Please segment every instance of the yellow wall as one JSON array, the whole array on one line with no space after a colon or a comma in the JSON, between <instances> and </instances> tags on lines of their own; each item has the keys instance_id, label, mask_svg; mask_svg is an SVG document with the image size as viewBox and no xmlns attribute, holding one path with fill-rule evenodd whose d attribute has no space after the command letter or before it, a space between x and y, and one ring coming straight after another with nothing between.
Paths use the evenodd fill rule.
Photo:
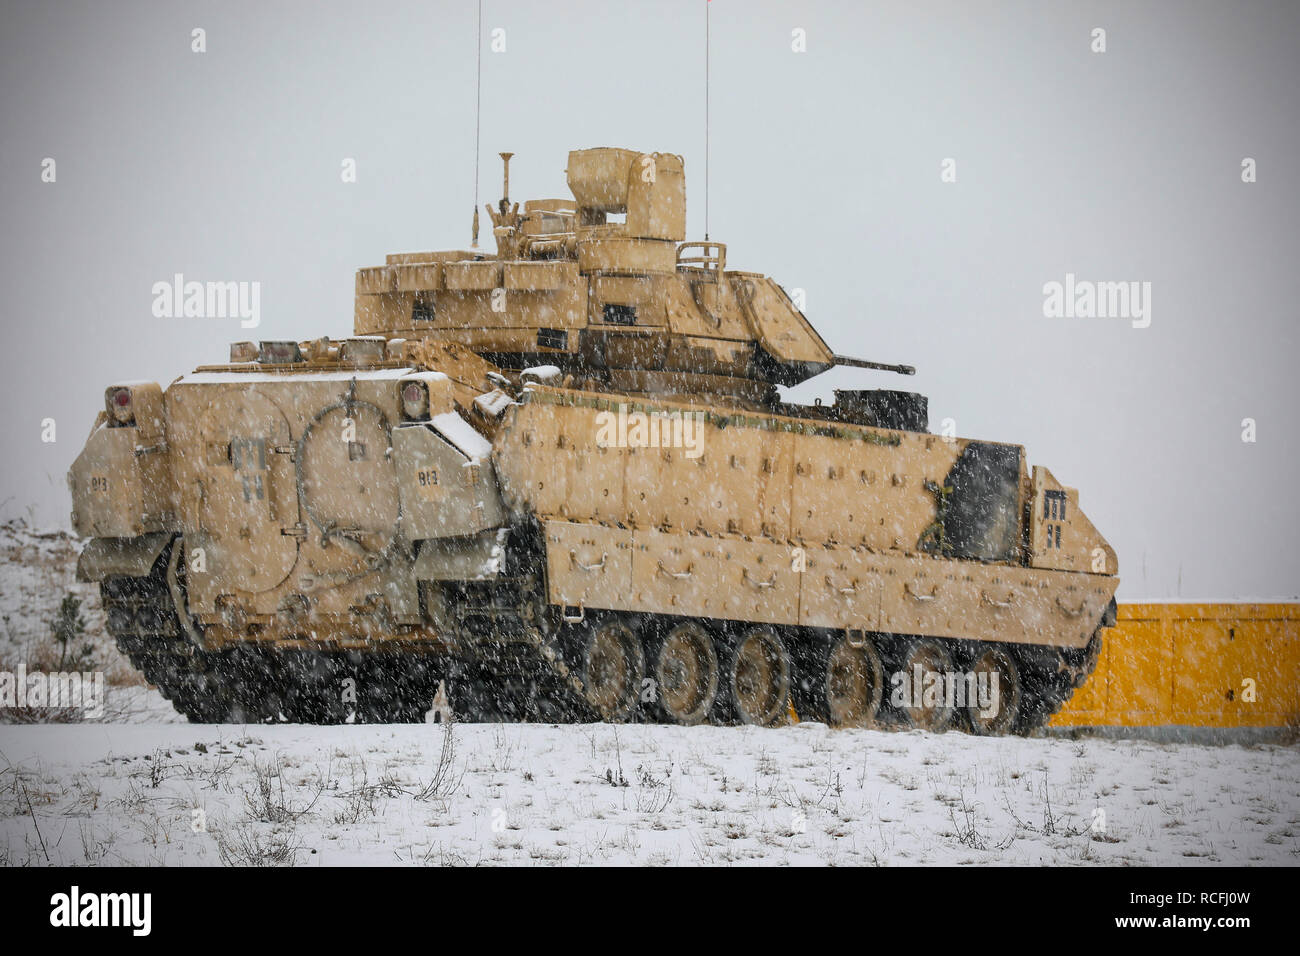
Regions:
<instances>
[{"instance_id":1,"label":"yellow wall","mask_svg":"<svg viewBox=\"0 0 1300 956\"><path fill-rule=\"evenodd\" d=\"M1050 726L1129 726L1280 727L1300 723L1300 604L1135 604L1118 606L1118 626L1104 630L1102 652L1095 673L1054 718Z\"/></svg>"}]
</instances>

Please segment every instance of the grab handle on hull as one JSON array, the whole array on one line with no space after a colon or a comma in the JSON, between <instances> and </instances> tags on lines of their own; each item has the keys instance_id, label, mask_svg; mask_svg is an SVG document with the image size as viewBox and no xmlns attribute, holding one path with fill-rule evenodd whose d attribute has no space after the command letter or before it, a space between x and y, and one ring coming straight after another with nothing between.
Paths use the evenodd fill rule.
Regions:
<instances>
[{"instance_id":1,"label":"grab handle on hull","mask_svg":"<svg viewBox=\"0 0 1300 956\"><path fill-rule=\"evenodd\" d=\"M576 552L572 551L570 553L572 564L582 570L592 572L602 570L605 566L608 557L607 553L603 553L601 559L598 563L590 565L584 564L577 559Z\"/></svg>"},{"instance_id":2,"label":"grab handle on hull","mask_svg":"<svg viewBox=\"0 0 1300 956\"><path fill-rule=\"evenodd\" d=\"M1070 608L1063 602L1059 594L1056 599L1056 603L1059 609L1069 618L1076 618L1081 616L1086 606L1086 600L1081 600L1078 608Z\"/></svg>"},{"instance_id":3,"label":"grab handle on hull","mask_svg":"<svg viewBox=\"0 0 1300 956\"><path fill-rule=\"evenodd\" d=\"M909 582L904 584L904 589L906 593L917 601L926 602L934 600L938 597L938 587L936 584L928 594L919 592L913 584Z\"/></svg>"},{"instance_id":4,"label":"grab handle on hull","mask_svg":"<svg viewBox=\"0 0 1300 956\"><path fill-rule=\"evenodd\" d=\"M824 579L827 587L838 592L843 595L849 595L857 592L857 581L855 578L847 587L836 587L828 574Z\"/></svg>"},{"instance_id":5,"label":"grab handle on hull","mask_svg":"<svg viewBox=\"0 0 1300 956\"><path fill-rule=\"evenodd\" d=\"M693 573L693 564L688 566L684 571L678 572L669 571L660 560L658 563L658 572L675 579L680 580L691 577Z\"/></svg>"}]
</instances>

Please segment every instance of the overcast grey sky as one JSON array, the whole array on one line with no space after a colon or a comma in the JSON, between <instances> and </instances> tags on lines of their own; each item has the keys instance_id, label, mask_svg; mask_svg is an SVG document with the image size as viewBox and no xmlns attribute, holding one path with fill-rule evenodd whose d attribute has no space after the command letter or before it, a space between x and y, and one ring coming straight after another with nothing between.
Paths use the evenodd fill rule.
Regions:
<instances>
[{"instance_id":1,"label":"overcast grey sky","mask_svg":"<svg viewBox=\"0 0 1300 956\"><path fill-rule=\"evenodd\" d=\"M1069 486L1120 555L1121 600L1287 598L1300 592L1295 279L1300 250L1300 3L764 2L713 0L711 238L728 243L728 263L806 290L808 315L838 352L918 366L915 379L837 369L793 393L806 400L837 387L914 387L929 394L932 426L952 417L961 436L1019 442ZM0 196L3 210L3 375L11 410L1 421L4 517L33 512L40 523L68 525L65 475L112 380L170 379L200 363L224 360L230 340L347 334L351 327L354 270L394 251L464 246L469 239L474 167L475 2L71 3L5 3L0 33ZM704 233L704 0L547 3L489 0L484 3L481 202L498 198L501 150L513 150L512 198L563 196L567 150L611 144L683 154L687 168L689 233ZM192 279L260 281L262 327L241 331L237 319L154 319L150 286L179 272ZM1044 318L1043 286L1072 273L1085 280L1151 282L1150 327L1120 319ZM57 442L41 443L41 419L57 420ZM341 183L341 162L356 159L358 182ZM206 30L207 52L190 52L193 28ZM56 159L57 182L41 182L43 158ZM1256 160L1258 182L1242 183L1244 157ZM505 29L505 53L490 52L492 29ZM1257 442L1242 442L1242 419L1256 420ZM957 182L940 181L944 159L955 159ZM1106 29L1106 52L1091 51L1096 27ZM806 30L806 53L792 51L793 30Z\"/></svg>"}]
</instances>

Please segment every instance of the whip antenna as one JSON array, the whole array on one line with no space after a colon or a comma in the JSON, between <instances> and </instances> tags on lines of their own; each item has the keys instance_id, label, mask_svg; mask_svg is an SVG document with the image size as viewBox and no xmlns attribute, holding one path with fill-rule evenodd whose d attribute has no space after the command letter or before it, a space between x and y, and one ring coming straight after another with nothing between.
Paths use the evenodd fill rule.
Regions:
<instances>
[{"instance_id":1,"label":"whip antenna","mask_svg":"<svg viewBox=\"0 0 1300 956\"><path fill-rule=\"evenodd\" d=\"M705 93L705 221L704 238L706 242L709 238L709 99L710 63L710 18L711 0L706 0L706 53L705 62L706 70Z\"/></svg>"},{"instance_id":2,"label":"whip antenna","mask_svg":"<svg viewBox=\"0 0 1300 956\"><path fill-rule=\"evenodd\" d=\"M471 248L478 248L479 218L479 168L480 146L481 90L481 54L482 0L478 0L477 40L476 57L476 99L475 122L475 157L474 180L474 206Z\"/></svg>"}]
</instances>

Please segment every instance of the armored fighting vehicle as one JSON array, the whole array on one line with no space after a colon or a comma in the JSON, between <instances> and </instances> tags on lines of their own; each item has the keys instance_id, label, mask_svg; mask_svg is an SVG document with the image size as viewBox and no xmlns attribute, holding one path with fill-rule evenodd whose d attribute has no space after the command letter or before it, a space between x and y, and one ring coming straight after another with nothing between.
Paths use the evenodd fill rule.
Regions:
<instances>
[{"instance_id":1,"label":"armored fighting vehicle","mask_svg":"<svg viewBox=\"0 0 1300 956\"><path fill-rule=\"evenodd\" d=\"M470 249L393 255L356 275L355 334L338 340L235 342L227 362L203 366L169 384L115 383L69 476L76 532L88 538L78 574L101 585L109 629L133 662L190 720L422 721L441 687L460 718L778 723L793 719L1008 734L1040 727L1094 668L1104 626L1115 621L1116 555L1081 510L1078 495L1013 444L929 434L926 398L894 389L837 390L833 404L787 404L778 391L841 365L910 373L910 369L837 356L774 279L729 268L723 243L685 241L684 161L677 155L601 147L568 154L569 198L512 202L507 194L488 210L496 253Z\"/></svg>"}]
</instances>

